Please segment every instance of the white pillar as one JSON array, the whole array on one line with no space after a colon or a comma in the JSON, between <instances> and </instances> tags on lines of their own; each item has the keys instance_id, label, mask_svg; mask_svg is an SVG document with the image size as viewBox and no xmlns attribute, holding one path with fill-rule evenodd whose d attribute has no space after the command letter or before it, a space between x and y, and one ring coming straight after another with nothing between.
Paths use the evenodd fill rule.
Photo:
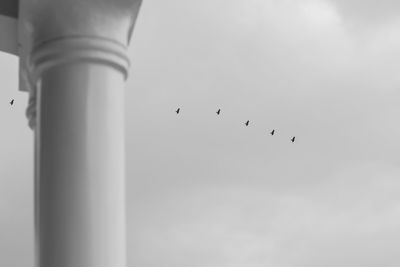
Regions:
<instances>
[{"instance_id":1,"label":"white pillar","mask_svg":"<svg viewBox=\"0 0 400 267\"><path fill-rule=\"evenodd\" d=\"M37 115L38 123L36 129L38 175L36 179L37 187L37 227L39 242L39 267L46 267L98 267L125 266L125 232L124 155L124 74L109 63L89 60L77 60L72 62L53 66L42 72L37 92L38 106ZM62 40L59 48L61 53L69 49L68 41ZM81 53L75 47L73 53ZM49 43L49 46L57 44ZM46 50L52 49L46 46Z\"/></svg>"},{"instance_id":2,"label":"white pillar","mask_svg":"<svg viewBox=\"0 0 400 267\"><path fill-rule=\"evenodd\" d=\"M30 102L27 113L35 135L35 218L37 267L126 267L125 214L124 109L124 85L128 73L129 61L126 50L140 2L127 0L114 1L117 6L119 1L122 7L129 2L129 7L136 6L130 11L128 18L115 13L115 6L107 10L110 5L105 1L93 0L84 2L82 13L72 13L77 7L69 7L62 3L78 1L67 0L50 2L43 0L43 7L29 20L32 27L32 48L29 54L29 59L32 81ZM95 22L102 24L108 30L101 32L101 25L90 25ZM100 15L97 11L101 3L105 4ZM36 15L45 14L46 20ZM106 24L111 21L122 23ZM59 7L53 2L59 2ZM62 30L57 33L54 29Z\"/></svg>"}]
</instances>

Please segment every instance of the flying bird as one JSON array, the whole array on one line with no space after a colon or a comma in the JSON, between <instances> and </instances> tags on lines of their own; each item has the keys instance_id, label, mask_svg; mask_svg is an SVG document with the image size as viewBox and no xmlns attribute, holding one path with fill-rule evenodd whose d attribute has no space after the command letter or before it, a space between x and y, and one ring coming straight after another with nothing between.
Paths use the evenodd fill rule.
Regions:
<instances>
[{"instance_id":1,"label":"flying bird","mask_svg":"<svg viewBox=\"0 0 400 267\"><path fill-rule=\"evenodd\" d=\"M275 129L274 129L269 133L272 135L274 135L275 131Z\"/></svg>"},{"instance_id":2,"label":"flying bird","mask_svg":"<svg viewBox=\"0 0 400 267\"><path fill-rule=\"evenodd\" d=\"M216 112L219 116L221 109L218 109L218 111Z\"/></svg>"},{"instance_id":3,"label":"flying bird","mask_svg":"<svg viewBox=\"0 0 400 267\"><path fill-rule=\"evenodd\" d=\"M293 144L295 140L295 136L293 136L291 140L292 142Z\"/></svg>"},{"instance_id":4,"label":"flying bird","mask_svg":"<svg viewBox=\"0 0 400 267\"><path fill-rule=\"evenodd\" d=\"M176 111L177 115L178 113L179 115L180 109L179 107Z\"/></svg>"},{"instance_id":5,"label":"flying bird","mask_svg":"<svg viewBox=\"0 0 400 267\"><path fill-rule=\"evenodd\" d=\"M249 120L244 124L247 126L249 125Z\"/></svg>"},{"instance_id":6,"label":"flying bird","mask_svg":"<svg viewBox=\"0 0 400 267\"><path fill-rule=\"evenodd\" d=\"M13 105L14 101L14 100L13 98L10 102L10 105Z\"/></svg>"}]
</instances>

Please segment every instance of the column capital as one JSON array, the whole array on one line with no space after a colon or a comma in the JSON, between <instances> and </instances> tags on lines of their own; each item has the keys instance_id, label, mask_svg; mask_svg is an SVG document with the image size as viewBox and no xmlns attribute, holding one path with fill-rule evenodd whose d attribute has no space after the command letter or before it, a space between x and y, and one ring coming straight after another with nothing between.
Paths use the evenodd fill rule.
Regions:
<instances>
[{"instance_id":1,"label":"column capital","mask_svg":"<svg viewBox=\"0 0 400 267\"><path fill-rule=\"evenodd\" d=\"M77 62L87 61L96 64L105 64L121 71L126 80L128 75L130 62L127 52L133 30L142 0L20 0L19 11L19 31L20 81L20 90L30 92L29 106L26 112L31 129L35 127L36 103L36 87L43 71L56 65Z\"/></svg>"},{"instance_id":2,"label":"column capital","mask_svg":"<svg viewBox=\"0 0 400 267\"><path fill-rule=\"evenodd\" d=\"M28 0L20 0L19 15L19 40L20 46L19 50L22 79L25 85L20 89L23 91L30 91L36 81L32 76L35 71L34 54L39 47L43 47L52 42L52 49L59 45L58 41L68 39L63 45L75 45L80 49L86 49L90 48L97 49L103 45L102 52L104 47L112 47L111 50L120 51L124 46L125 50L128 46L142 0ZM71 48L65 52L70 54ZM64 53L60 50L58 54Z\"/></svg>"}]
</instances>

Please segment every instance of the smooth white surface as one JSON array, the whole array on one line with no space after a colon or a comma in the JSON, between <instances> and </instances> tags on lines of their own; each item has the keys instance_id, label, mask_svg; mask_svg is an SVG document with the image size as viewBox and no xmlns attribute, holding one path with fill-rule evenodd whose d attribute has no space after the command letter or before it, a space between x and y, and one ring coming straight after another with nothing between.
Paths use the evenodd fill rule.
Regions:
<instances>
[{"instance_id":1,"label":"smooth white surface","mask_svg":"<svg viewBox=\"0 0 400 267\"><path fill-rule=\"evenodd\" d=\"M38 124L36 129L37 141L37 165L36 189L37 199L36 208L39 267L107 267L111 266L120 267L125 266L125 207L124 164L124 78L121 72L105 65L81 62L56 66L44 72L38 90Z\"/></svg>"}]
</instances>

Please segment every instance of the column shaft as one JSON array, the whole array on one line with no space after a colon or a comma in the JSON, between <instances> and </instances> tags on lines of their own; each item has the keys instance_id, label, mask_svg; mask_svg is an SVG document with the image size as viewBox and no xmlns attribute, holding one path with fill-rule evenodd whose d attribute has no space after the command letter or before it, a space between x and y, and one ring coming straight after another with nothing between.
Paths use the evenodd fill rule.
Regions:
<instances>
[{"instance_id":1,"label":"column shaft","mask_svg":"<svg viewBox=\"0 0 400 267\"><path fill-rule=\"evenodd\" d=\"M100 62L82 59L51 66L41 72L37 85L37 124L35 129L36 143L36 214L38 267L125 267L125 216L124 155L124 75L119 69Z\"/></svg>"}]
</instances>

